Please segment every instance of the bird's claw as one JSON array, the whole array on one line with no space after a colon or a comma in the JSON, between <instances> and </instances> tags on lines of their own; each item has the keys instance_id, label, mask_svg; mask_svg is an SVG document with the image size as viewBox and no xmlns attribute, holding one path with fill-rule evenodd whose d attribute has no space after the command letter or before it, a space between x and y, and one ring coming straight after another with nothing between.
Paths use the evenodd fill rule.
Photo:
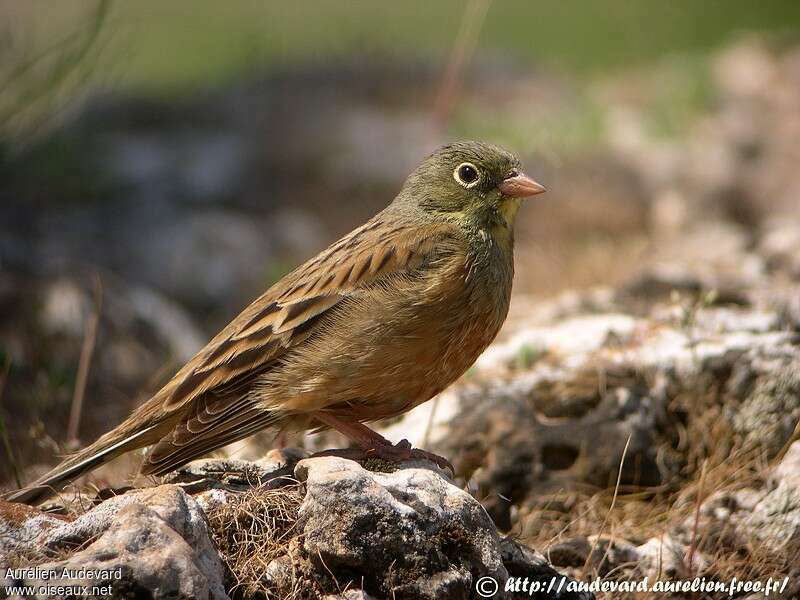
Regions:
<instances>
[{"instance_id":1,"label":"bird's claw","mask_svg":"<svg viewBox=\"0 0 800 600\"><path fill-rule=\"evenodd\" d=\"M377 445L366 449L331 449L315 453L310 457L335 456L357 461L373 458L394 462L401 462L411 460L423 460L432 462L444 470L449 470L454 476L455 470L452 464L445 458L438 455L421 449L413 448L408 440L404 439L396 444Z\"/></svg>"},{"instance_id":2,"label":"bird's claw","mask_svg":"<svg viewBox=\"0 0 800 600\"><path fill-rule=\"evenodd\" d=\"M368 456L391 461L424 460L432 462L444 470L449 469L451 473L455 474L455 470L452 464L445 458L436 454L421 449L413 448L408 440L404 439L394 445L383 445L372 448L367 451Z\"/></svg>"}]
</instances>

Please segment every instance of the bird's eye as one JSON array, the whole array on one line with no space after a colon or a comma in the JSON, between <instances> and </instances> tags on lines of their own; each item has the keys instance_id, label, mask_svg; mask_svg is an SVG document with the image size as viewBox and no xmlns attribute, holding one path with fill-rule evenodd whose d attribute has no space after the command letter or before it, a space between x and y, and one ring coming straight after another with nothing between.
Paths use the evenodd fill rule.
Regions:
<instances>
[{"instance_id":1,"label":"bird's eye","mask_svg":"<svg viewBox=\"0 0 800 600\"><path fill-rule=\"evenodd\" d=\"M469 188L474 186L480 180L480 175L477 168L472 163L461 163L455 170L453 176L456 181L463 186Z\"/></svg>"}]
</instances>

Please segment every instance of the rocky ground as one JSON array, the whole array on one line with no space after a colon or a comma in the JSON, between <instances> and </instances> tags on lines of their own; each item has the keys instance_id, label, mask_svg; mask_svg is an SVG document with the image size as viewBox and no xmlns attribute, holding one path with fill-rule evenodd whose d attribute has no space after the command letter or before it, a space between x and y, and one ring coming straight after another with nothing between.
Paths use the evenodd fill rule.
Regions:
<instances>
[{"instance_id":1,"label":"rocky ground","mask_svg":"<svg viewBox=\"0 0 800 600\"><path fill-rule=\"evenodd\" d=\"M797 308L800 286L783 293L760 290L731 302L714 293L671 292L659 303L649 299L647 314L640 313L642 298L672 288L652 273L615 292L602 290L577 298L568 296L543 308L505 342L496 345L483 355L468 381L440 397L437 406L422 407L383 433L417 432L416 440L450 457L460 475L499 527L543 550L553 564L575 575L690 579L697 575L711 579L789 577L794 595L800 566L800 488L796 479L800 442L796 442L800 417L800 340Z\"/></svg>"},{"instance_id":2,"label":"rocky ground","mask_svg":"<svg viewBox=\"0 0 800 600\"><path fill-rule=\"evenodd\" d=\"M297 462L297 452L286 451L259 462L213 460L197 461L171 476L166 484L121 493L104 501L73 498L63 514L49 514L27 507L0 502L0 538L4 554L0 558L6 591L12 586L109 586L105 594L123 598L229 598L229 594L239 597L357 599L382 598L469 598L481 578L493 578L501 588L498 597L511 597L501 591L510 575L549 585L552 578L563 578L542 555L499 533L480 504L431 464L367 465L372 471L352 461L333 457L310 458ZM533 597L588 598L592 595L564 592ZM67 594L41 594L37 597L74 597ZM67 571L68 577L49 576Z\"/></svg>"},{"instance_id":3,"label":"rocky ground","mask_svg":"<svg viewBox=\"0 0 800 600\"><path fill-rule=\"evenodd\" d=\"M164 481L138 481L135 489L119 487L138 459L93 477L99 496L87 486L69 490L50 513L0 504L0 564L122 568L123 577L108 583L126 597L283 597L408 598L470 597L480 577L527 576L541 582L556 573L576 580L663 581L789 578L780 598L800 597L800 172L800 50L746 42L722 52L708 64L712 104L676 138L652 134L653 113L641 90L659 91L658 74L631 74L593 90L604 106L602 146L561 163L530 154L561 191L558 206L542 205L521 217L517 263L519 289L502 336L456 386L395 422L381 424L384 435L444 454L457 468L453 477L430 465L359 464L335 458L304 458L309 451L343 444L334 436L289 440L306 448L269 454L259 438L231 451L238 459L200 461ZM2 352L15 363L4 397L15 460L0 465L10 488L16 462L29 480L64 445L63 430L74 387L70 374L78 362L93 313L101 316L82 436L114 423L201 343L223 314L232 315L269 277L251 266L309 253L374 209L418 151L424 125L395 94L386 117L387 95L354 75L346 86L328 82L308 131L329 130L331 143L262 150L258 136L290 120L291 103L273 90L312 84L314 77L232 94L216 119L189 109L168 120L163 106L101 104L51 143L69 150L76 140L93 139L110 179L90 189L81 175L58 202L32 196L34 174L47 183L47 171L15 172L0 214L19 217L0 239ZM497 103L519 123L531 118L531 96L546 120L571 109L569 85L536 77L510 88L502 101L482 90L469 90L466 111L484 114ZM350 213L322 223L308 216L343 198L353 200ZM306 172L304 204L295 204L293 183ZM379 156L364 150L396 137L396 148ZM177 134L198 129L198 119L207 124L200 144ZM374 179L354 188L354 172L374 172ZM251 114L247 108L262 93L272 100ZM101 265L102 286L98 286L88 265ZM192 227L163 231L186 218ZM543 298L545 288L568 291ZM252 191L268 186L267 201ZM261 114L252 128L244 115Z\"/></svg>"}]
</instances>

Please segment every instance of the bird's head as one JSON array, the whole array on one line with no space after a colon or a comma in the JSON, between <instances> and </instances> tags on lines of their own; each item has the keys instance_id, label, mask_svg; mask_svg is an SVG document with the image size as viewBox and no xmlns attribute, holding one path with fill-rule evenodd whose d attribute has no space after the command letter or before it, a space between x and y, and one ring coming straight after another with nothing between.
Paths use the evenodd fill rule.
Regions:
<instances>
[{"instance_id":1,"label":"bird's head","mask_svg":"<svg viewBox=\"0 0 800 600\"><path fill-rule=\"evenodd\" d=\"M403 204L410 203L435 216L460 222L475 223L481 226L494 224L511 227L522 199L544 192L545 188L522 172L520 162L514 155L494 145L473 141L461 141L440 148L423 161L408 178L396 202Z\"/></svg>"}]
</instances>

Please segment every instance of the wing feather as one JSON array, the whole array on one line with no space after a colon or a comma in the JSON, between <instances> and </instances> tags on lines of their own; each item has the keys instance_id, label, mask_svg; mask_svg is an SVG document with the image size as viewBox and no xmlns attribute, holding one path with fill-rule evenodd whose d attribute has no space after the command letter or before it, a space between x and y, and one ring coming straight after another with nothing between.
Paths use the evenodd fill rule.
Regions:
<instances>
[{"instance_id":1,"label":"wing feather","mask_svg":"<svg viewBox=\"0 0 800 600\"><path fill-rule=\"evenodd\" d=\"M159 392L163 411L170 413L181 409L204 395L251 372L261 372L290 349L312 334L321 317L343 300L386 275L411 271L424 263L441 239L457 235L452 227L446 225L424 226L389 226L380 213L370 222L346 236L281 280L248 307L203 349Z\"/></svg>"},{"instance_id":2,"label":"wing feather","mask_svg":"<svg viewBox=\"0 0 800 600\"><path fill-rule=\"evenodd\" d=\"M153 447L142 470L146 473L164 473L190 460L280 421L285 416L266 410L251 391L253 382L287 351L312 335L322 318L339 303L370 285L380 283L382 277L411 272L437 260L436 243L458 236L451 226L390 226L378 215L375 219L343 238L284 278L248 307L188 363L160 392L163 412L177 415L177 422L172 432Z\"/></svg>"}]
</instances>

